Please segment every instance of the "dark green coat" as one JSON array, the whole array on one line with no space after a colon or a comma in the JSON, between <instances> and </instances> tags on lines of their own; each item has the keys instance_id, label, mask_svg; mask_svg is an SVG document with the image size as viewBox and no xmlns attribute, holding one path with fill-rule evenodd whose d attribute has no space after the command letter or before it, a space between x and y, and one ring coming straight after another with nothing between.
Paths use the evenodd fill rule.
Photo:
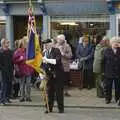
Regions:
<instances>
[{"instance_id":1,"label":"dark green coat","mask_svg":"<svg viewBox=\"0 0 120 120\"><path fill-rule=\"evenodd\" d=\"M96 73L102 73L103 72L102 67L103 69L103 63L104 51L107 47L100 44L98 44L95 49L94 57L93 68L93 72Z\"/></svg>"}]
</instances>

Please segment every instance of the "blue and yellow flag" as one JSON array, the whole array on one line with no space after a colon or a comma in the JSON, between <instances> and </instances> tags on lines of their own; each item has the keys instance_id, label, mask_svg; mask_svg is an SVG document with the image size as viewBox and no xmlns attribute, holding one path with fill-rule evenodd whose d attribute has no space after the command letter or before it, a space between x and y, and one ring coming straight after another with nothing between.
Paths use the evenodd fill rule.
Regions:
<instances>
[{"instance_id":1,"label":"blue and yellow flag","mask_svg":"<svg viewBox=\"0 0 120 120\"><path fill-rule=\"evenodd\" d=\"M28 28L28 32L27 30L28 34L28 44L26 58L26 63L36 70L36 71L40 73L41 69L40 68L42 61L42 55L40 46L39 42L39 38L37 33L36 31L36 27L35 18L32 14L32 10L33 9L29 8L29 13Z\"/></svg>"}]
</instances>

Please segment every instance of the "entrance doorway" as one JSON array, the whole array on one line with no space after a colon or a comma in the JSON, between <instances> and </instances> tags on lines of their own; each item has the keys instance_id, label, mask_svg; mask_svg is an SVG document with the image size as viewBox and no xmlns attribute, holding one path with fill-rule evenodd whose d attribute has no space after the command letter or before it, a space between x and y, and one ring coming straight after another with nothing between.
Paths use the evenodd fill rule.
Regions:
<instances>
[{"instance_id":1,"label":"entrance doorway","mask_svg":"<svg viewBox=\"0 0 120 120\"><path fill-rule=\"evenodd\" d=\"M22 38L24 36L26 36L27 32L27 26L28 20L28 16L13 16L13 22L14 36L14 40L18 40ZM40 31L42 30L43 18L42 16L36 16L37 29Z\"/></svg>"}]
</instances>

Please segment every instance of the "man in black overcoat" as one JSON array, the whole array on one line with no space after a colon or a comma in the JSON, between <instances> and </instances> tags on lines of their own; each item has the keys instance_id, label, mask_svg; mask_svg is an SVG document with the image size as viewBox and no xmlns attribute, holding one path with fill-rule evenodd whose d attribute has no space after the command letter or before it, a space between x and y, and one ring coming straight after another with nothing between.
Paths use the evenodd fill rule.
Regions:
<instances>
[{"instance_id":1,"label":"man in black overcoat","mask_svg":"<svg viewBox=\"0 0 120 120\"><path fill-rule=\"evenodd\" d=\"M120 50L119 46L120 38L116 37L113 37L110 41L110 43L111 47L107 48L104 52L104 62L103 60L104 66L103 65L104 69L104 92L105 96L106 104L109 104L111 102L112 98L112 88L113 82L114 80L115 90L115 99L117 103L119 101L118 105L119 104L120 106L120 100L119 102L120 98Z\"/></svg>"}]
</instances>

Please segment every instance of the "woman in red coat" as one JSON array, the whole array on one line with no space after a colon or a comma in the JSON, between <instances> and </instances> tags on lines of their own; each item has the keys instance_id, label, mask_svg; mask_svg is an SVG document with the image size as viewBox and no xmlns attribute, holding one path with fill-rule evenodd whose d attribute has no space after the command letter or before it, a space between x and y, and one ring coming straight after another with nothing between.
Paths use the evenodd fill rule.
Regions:
<instances>
[{"instance_id":1,"label":"woman in red coat","mask_svg":"<svg viewBox=\"0 0 120 120\"><path fill-rule=\"evenodd\" d=\"M26 101L25 100L30 102L32 101L31 98L31 91L30 86L31 80L31 76L33 72L33 68L26 64L26 43L27 43L25 38L21 39L19 42L19 46L14 53L13 58L13 59L15 66L15 74L20 77L21 81L20 79L20 85L21 97L20 102Z\"/></svg>"}]
</instances>

